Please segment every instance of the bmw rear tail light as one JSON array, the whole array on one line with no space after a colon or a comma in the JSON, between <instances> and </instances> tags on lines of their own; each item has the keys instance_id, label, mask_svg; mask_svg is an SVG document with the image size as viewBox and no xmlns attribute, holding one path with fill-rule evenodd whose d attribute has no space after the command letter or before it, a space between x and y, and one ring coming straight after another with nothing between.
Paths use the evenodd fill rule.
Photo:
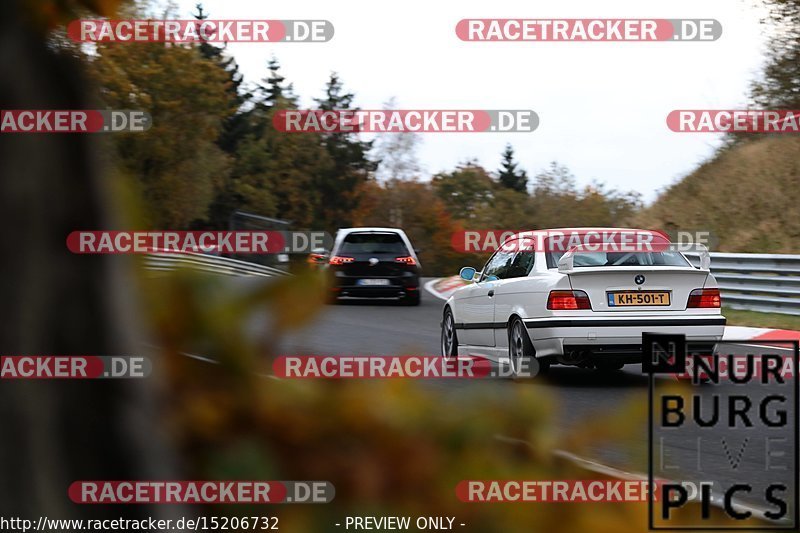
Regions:
<instances>
[{"instance_id":1,"label":"bmw rear tail light","mask_svg":"<svg viewBox=\"0 0 800 533\"><path fill-rule=\"evenodd\" d=\"M340 265L353 262L355 259L352 257L337 256L333 256L332 258L331 256L329 263L332 265Z\"/></svg>"},{"instance_id":2,"label":"bmw rear tail light","mask_svg":"<svg viewBox=\"0 0 800 533\"><path fill-rule=\"evenodd\" d=\"M696 289L690 292L687 308L721 308L721 300L719 288L710 288L708 289Z\"/></svg>"},{"instance_id":3,"label":"bmw rear tail light","mask_svg":"<svg viewBox=\"0 0 800 533\"><path fill-rule=\"evenodd\" d=\"M411 256L405 256L401 257L397 257L395 258L395 262L402 263L410 265L415 265L417 264L415 259Z\"/></svg>"},{"instance_id":4,"label":"bmw rear tail light","mask_svg":"<svg viewBox=\"0 0 800 533\"><path fill-rule=\"evenodd\" d=\"M551 291L548 298L547 309L552 310L573 310L592 309L588 295L584 291L574 290L570 291L560 290L555 291Z\"/></svg>"}]
</instances>

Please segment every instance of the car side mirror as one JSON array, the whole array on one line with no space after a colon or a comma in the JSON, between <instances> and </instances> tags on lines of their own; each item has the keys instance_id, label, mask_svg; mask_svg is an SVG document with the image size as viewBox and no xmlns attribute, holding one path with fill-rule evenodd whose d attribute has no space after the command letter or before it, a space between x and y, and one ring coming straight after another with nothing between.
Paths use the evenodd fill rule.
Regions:
<instances>
[{"instance_id":1,"label":"car side mirror","mask_svg":"<svg viewBox=\"0 0 800 533\"><path fill-rule=\"evenodd\" d=\"M460 277L464 280L470 282L474 282L475 278L477 272L475 268L471 267L463 267L460 271Z\"/></svg>"}]
</instances>

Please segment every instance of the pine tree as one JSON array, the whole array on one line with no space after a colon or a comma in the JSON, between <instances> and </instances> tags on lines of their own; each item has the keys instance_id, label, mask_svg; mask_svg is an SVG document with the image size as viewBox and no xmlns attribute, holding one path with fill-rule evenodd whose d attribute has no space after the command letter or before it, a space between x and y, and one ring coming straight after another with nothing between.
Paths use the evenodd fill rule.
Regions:
<instances>
[{"instance_id":1,"label":"pine tree","mask_svg":"<svg viewBox=\"0 0 800 533\"><path fill-rule=\"evenodd\" d=\"M314 179L331 172L332 164L319 133L286 133L276 130L272 125L273 117L282 110L297 108L297 100L292 91L292 87L279 72L281 67L274 57L268 64L269 73L258 88L253 107L248 113L249 130L237 147L231 183L226 196L227 205L256 214L290 220L295 228L312 228L318 217L322 198L314 186Z\"/></svg>"},{"instance_id":2,"label":"pine tree","mask_svg":"<svg viewBox=\"0 0 800 533\"><path fill-rule=\"evenodd\" d=\"M239 145L252 131L251 110L242 108L253 96L242 88L243 77L234 58L225 52L226 46L218 46L202 41L197 47L201 56L224 72L225 78L225 93L227 97L226 108L229 114L223 121L223 127L215 144L225 152L234 158L239 151ZM231 175L224 178L218 185L212 202L209 208L208 227L222 228L227 227L229 216L238 206L238 201L234 192L235 177ZM197 13L192 14L197 21L208 20L209 14L203 10L202 3L196 4Z\"/></svg>"},{"instance_id":3,"label":"pine tree","mask_svg":"<svg viewBox=\"0 0 800 533\"><path fill-rule=\"evenodd\" d=\"M230 113L223 126L223 130L217 143L227 154L235 151L236 145L246 132L246 112L242 112L241 108L251 95L242 90L243 75L240 73L238 65L233 57L225 53L225 46L221 47L202 41L198 47L200 54L223 70L226 74L225 90L229 98L228 109ZM204 11L202 3L196 5L197 13L193 14L195 20L202 21L208 19L209 14Z\"/></svg>"},{"instance_id":4,"label":"pine tree","mask_svg":"<svg viewBox=\"0 0 800 533\"><path fill-rule=\"evenodd\" d=\"M267 77L262 80L262 84L258 86L259 94L258 104L271 108L280 103L284 99L294 100L292 84L285 85L285 77L280 74L280 63L274 55L269 61L267 66L269 73Z\"/></svg>"},{"instance_id":5,"label":"pine tree","mask_svg":"<svg viewBox=\"0 0 800 533\"><path fill-rule=\"evenodd\" d=\"M514 152L511 145L507 144L503 154L503 159L499 173L499 183L503 186L510 189L525 193L527 192L527 184L528 180L527 173L522 169L518 169L518 164L514 160Z\"/></svg>"},{"instance_id":6,"label":"pine tree","mask_svg":"<svg viewBox=\"0 0 800 533\"><path fill-rule=\"evenodd\" d=\"M318 176L315 185L325 203L320 208L319 223L332 230L351 224L353 211L357 204L359 186L368 180L377 167L376 163L368 159L367 154L372 149L372 142L360 141L358 133L346 132L333 132L322 135L324 146L333 162L333 166L330 171ZM314 100L320 110L358 110L353 104L354 94L345 91L338 75L333 71L326 85L324 98Z\"/></svg>"}]
</instances>

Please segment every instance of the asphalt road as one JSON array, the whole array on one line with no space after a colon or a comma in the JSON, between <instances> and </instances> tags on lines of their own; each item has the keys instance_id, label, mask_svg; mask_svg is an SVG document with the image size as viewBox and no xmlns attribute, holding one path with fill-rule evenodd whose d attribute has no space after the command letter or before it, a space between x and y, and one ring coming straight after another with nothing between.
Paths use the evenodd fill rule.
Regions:
<instances>
[{"instance_id":1,"label":"asphalt road","mask_svg":"<svg viewBox=\"0 0 800 533\"><path fill-rule=\"evenodd\" d=\"M279 353L286 355L299 354L312 355L431 355L439 353L439 329L443 301L424 291L420 306L404 306L392 301L376 303L368 300L349 301L327 306L320 319L306 328L286 337L280 346Z\"/></svg>"},{"instance_id":2,"label":"asphalt road","mask_svg":"<svg viewBox=\"0 0 800 533\"><path fill-rule=\"evenodd\" d=\"M348 303L328 306L316 322L305 329L283 339L278 353L282 355L439 355L440 324L443 301L425 291L420 307L408 307L390 303ZM788 475L782 471L770 470L766 461L767 447L787 453L773 465L784 465L791 472L797 469L796 452L793 446L791 429L776 430L768 436L790 439L777 445L765 443L765 435L743 429L729 429L686 427L677 432L656 432L656 455L661 458L663 437L663 462L654 468L666 478L696 481L716 481L718 487L743 479L751 480L756 488L751 496L739 495L741 501L764 507L763 485ZM481 380L440 380L428 382L428 386L446 395L471 387L489 387L500 397L517 386L532 387L553 400L557 410L553 417L553 429L557 435L566 435L589 424L614 425L636 404L646 407L648 400L648 379L637 365L627 365L623 371L607 373L569 367L553 367L548 375L520 383L505 379ZM642 423L639 430L617 435L611 443L606 442L582 451L580 456L623 471L646 474L648 470L647 425ZM699 393L707 403L715 393L723 392L725 384L709 388L699 387ZM746 393L754 398L763 397L767 391L761 388ZM658 386L668 385L670 380L659 380ZM702 457L698 463L698 437ZM796 414L790 407L789 416Z\"/></svg>"}]
</instances>

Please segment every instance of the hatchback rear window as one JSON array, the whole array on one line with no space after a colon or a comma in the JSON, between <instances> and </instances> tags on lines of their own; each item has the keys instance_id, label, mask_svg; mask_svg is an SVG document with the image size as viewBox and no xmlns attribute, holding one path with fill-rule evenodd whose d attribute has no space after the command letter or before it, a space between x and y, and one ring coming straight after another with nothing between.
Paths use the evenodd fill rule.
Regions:
<instances>
[{"instance_id":1,"label":"hatchback rear window","mask_svg":"<svg viewBox=\"0 0 800 533\"><path fill-rule=\"evenodd\" d=\"M340 253L345 254L377 254L384 253L389 254L408 255L408 250L405 244L399 235L395 233L351 233L345 237L341 247Z\"/></svg>"}]
</instances>

